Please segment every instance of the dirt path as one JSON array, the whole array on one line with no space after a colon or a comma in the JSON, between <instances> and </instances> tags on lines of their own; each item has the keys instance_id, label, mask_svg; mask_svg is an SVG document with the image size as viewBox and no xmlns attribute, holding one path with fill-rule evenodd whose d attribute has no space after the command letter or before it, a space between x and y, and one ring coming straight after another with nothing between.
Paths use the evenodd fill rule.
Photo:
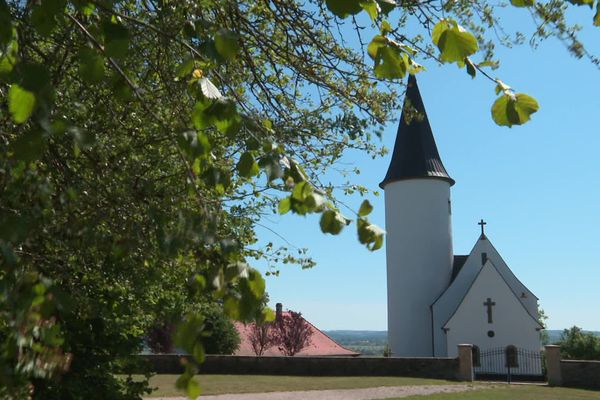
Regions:
<instances>
[{"instance_id":1,"label":"dirt path","mask_svg":"<svg viewBox=\"0 0 600 400\"><path fill-rule=\"evenodd\" d=\"M355 389L298 391L288 392L252 393L240 394L228 394L207 396L203 396L198 399L203 400L308 400L312 399L325 400L373 400L391 398L405 397L417 395L428 395L438 393L448 393L461 392L476 389L476 387L469 385L426 385L424 386L410 386L382 387ZM183 397L161 397L159 398L152 398L152 400L187 400Z\"/></svg>"}]
</instances>

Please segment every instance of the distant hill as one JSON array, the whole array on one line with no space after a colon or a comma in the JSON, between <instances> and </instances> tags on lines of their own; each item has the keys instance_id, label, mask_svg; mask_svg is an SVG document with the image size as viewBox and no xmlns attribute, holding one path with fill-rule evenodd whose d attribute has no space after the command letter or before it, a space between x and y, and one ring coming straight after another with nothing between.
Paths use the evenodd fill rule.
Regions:
<instances>
[{"instance_id":1,"label":"distant hill","mask_svg":"<svg viewBox=\"0 0 600 400\"><path fill-rule=\"evenodd\" d=\"M363 355L382 356L387 342L387 331L380 331L336 330L329 331L323 331L335 341L341 345L349 349L360 353Z\"/></svg>"},{"instance_id":2,"label":"distant hill","mask_svg":"<svg viewBox=\"0 0 600 400\"><path fill-rule=\"evenodd\" d=\"M364 355L368 355L379 356L383 355L384 350L387 343L387 331L352 330L332 330L324 332L339 344L351 350L359 352ZM550 344L560 341L563 330L547 330ZM594 331L593 333L600 337L600 331Z\"/></svg>"},{"instance_id":3,"label":"distant hill","mask_svg":"<svg viewBox=\"0 0 600 400\"><path fill-rule=\"evenodd\" d=\"M549 341L551 343L555 343L560 341L563 330L546 330L547 333L548 331ZM591 332L597 336L600 336L600 331L583 331L586 332Z\"/></svg>"}]
</instances>

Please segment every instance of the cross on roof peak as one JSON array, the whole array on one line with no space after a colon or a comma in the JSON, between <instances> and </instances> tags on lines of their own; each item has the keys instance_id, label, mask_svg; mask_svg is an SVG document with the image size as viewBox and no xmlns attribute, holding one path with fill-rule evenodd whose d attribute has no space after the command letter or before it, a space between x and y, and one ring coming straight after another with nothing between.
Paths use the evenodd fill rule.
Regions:
<instances>
[{"instance_id":1,"label":"cross on roof peak","mask_svg":"<svg viewBox=\"0 0 600 400\"><path fill-rule=\"evenodd\" d=\"M482 226L481 227L481 236L485 237L485 231L484 233L485 225L487 224L482 218L479 223L478 221L478 225Z\"/></svg>"}]
</instances>

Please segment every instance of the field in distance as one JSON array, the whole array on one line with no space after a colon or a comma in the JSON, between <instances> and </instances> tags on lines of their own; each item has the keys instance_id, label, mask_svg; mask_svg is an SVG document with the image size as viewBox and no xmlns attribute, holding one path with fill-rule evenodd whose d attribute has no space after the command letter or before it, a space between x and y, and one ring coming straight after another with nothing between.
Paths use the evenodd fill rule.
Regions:
<instances>
[{"instance_id":1,"label":"field in distance","mask_svg":"<svg viewBox=\"0 0 600 400\"><path fill-rule=\"evenodd\" d=\"M339 344L351 350L361 353L362 355L375 356L383 356L384 351L387 343L387 331L349 330L333 330L324 332Z\"/></svg>"},{"instance_id":2,"label":"field in distance","mask_svg":"<svg viewBox=\"0 0 600 400\"><path fill-rule=\"evenodd\" d=\"M366 356L383 356L384 351L387 343L387 331L355 330L330 330L324 332L339 344L349 349L360 353ZM547 330L550 344L560 341L563 330ZM594 334L600 337L600 332L595 331Z\"/></svg>"}]
</instances>

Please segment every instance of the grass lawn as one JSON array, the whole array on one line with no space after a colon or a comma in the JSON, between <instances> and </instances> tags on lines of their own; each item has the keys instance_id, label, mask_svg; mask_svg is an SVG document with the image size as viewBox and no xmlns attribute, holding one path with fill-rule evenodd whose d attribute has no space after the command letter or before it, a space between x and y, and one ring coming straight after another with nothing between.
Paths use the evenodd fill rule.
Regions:
<instances>
[{"instance_id":1,"label":"grass lawn","mask_svg":"<svg viewBox=\"0 0 600 400\"><path fill-rule=\"evenodd\" d=\"M455 382L440 380L398 377L312 377L288 376L240 375L198 375L197 377L202 389L202 394L247 393L256 393L263 392L332 389L345 389L387 386L426 385L439 384L455 384L460 382ZM148 397L171 396L182 396L182 392L175 390L175 382L179 375L161 375L153 376L150 381L151 387L158 388Z\"/></svg>"},{"instance_id":2,"label":"grass lawn","mask_svg":"<svg viewBox=\"0 0 600 400\"><path fill-rule=\"evenodd\" d=\"M440 394L425 396L416 396L406 397L396 400L502 400L577 400L600 399L600 391L592 391L576 389L562 388L532 385L525 385L515 384L511 385L503 384L493 384L490 388L468 392L456 393Z\"/></svg>"}]
</instances>

